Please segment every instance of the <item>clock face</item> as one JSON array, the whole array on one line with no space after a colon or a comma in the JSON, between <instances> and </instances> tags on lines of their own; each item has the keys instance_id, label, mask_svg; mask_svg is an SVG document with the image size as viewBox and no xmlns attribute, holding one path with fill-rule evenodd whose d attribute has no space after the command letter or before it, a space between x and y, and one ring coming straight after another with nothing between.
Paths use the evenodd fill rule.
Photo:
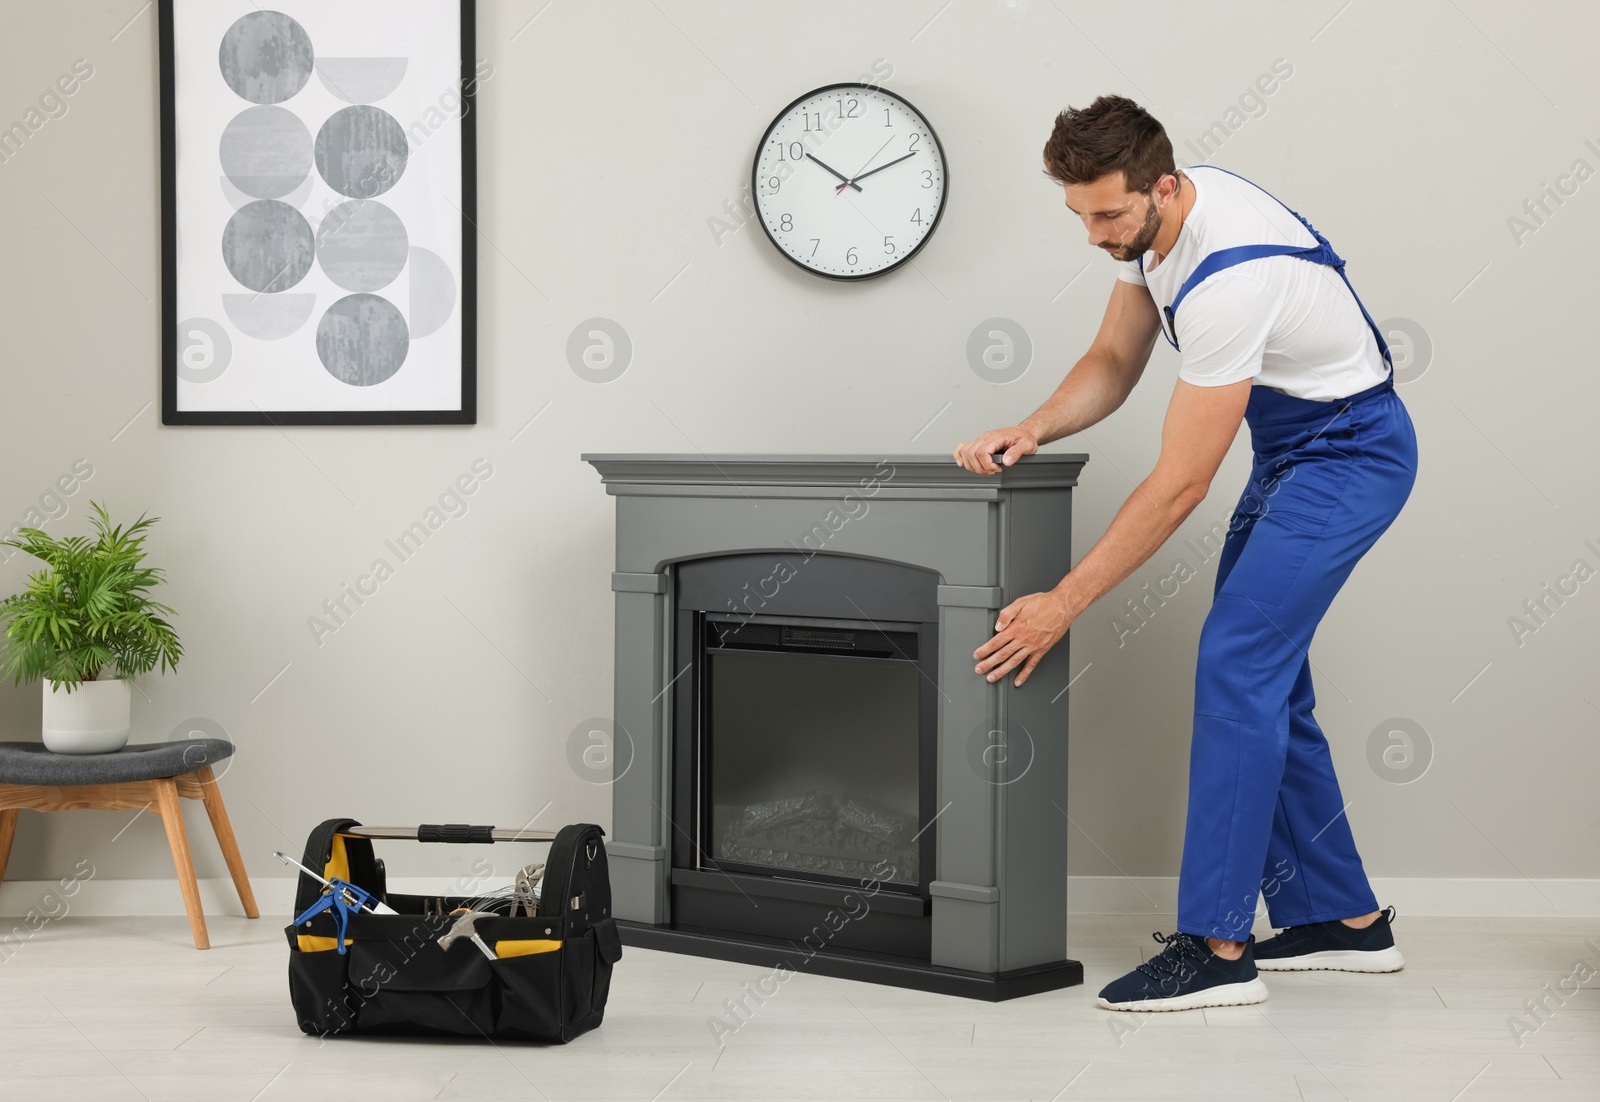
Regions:
<instances>
[{"instance_id":1,"label":"clock face","mask_svg":"<svg viewBox=\"0 0 1600 1102\"><path fill-rule=\"evenodd\" d=\"M752 188L759 218L768 236L785 256L810 272L836 279L861 279L881 275L906 262L926 243L942 213L949 183L941 147L929 123L904 99L879 87L862 84L838 84L817 89L792 102L769 126L754 161Z\"/></svg>"}]
</instances>

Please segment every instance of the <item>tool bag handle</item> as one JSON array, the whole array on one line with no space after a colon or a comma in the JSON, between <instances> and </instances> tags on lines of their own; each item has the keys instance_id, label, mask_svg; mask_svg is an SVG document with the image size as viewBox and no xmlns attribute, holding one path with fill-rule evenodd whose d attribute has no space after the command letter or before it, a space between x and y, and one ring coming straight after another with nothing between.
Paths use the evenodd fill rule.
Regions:
<instances>
[{"instance_id":1,"label":"tool bag handle","mask_svg":"<svg viewBox=\"0 0 1600 1102\"><path fill-rule=\"evenodd\" d=\"M345 832L366 839L401 839L429 843L474 844L514 841L549 842L556 840L557 831L502 828L485 825L451 824L424 824L413 827L362 826Z\"/></svg>"}]
</instances>

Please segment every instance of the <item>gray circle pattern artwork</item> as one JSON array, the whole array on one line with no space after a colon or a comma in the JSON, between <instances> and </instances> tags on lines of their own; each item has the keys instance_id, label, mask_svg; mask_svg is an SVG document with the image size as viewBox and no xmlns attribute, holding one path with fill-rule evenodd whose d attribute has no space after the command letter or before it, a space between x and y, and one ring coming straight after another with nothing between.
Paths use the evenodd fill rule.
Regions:
<instances>
[{"instance_id":1,"label":"gray circle pattern artwork","mask_svg":"<svg viewBox=\"0 0 1600 1102\"><path fill-rule=\"evenodd\" d=\"M347 103L370 104L386 97L397 89L405 76L408 66L408 59L404 57L320 57L316 63L316 70L322 84L328 92Z\"/></svg>"},{"instance_id":2,"label":"gray circle pattern artwork","mask_svg":"<svg viewBox=\"0 0 1600 1102\"><path fill-rule=\"evenodd\" d=\"M255 104L275 104L293 97L305 86L315 68L312 45L308 34L298 22L281 12L264 10L245 14L224 33L219 50L219 67L223 78L236 94Z\"/></svg>"},{"instance_id":3,"label":"gray circle pattern artwork","mask_svg":"<svg viewBox=\"0 0 1600 1102\"><path fill-rule=\"evenodd\" d=\"M252 197L278 199L290 194L308 177L312 166L312 137L305 123L291 111L278 106L254 106L243 111L228 124L220 140L219 157L224 174L239 190Z\"/></svg>"},{"instance_id":4,"label":"gray circle pattern artwork","mask_svg":"<svg viewBox=\"0 0 1600 1102\"><path fill-rule=\"evenodd\" d=\"M262 199L245 205L234 214L223 231L221 244L225 264L238 282L253 291L268 293L283 291L300 282L310 270L314 257L315 241L310 225L300 213L288 204L272 199Z\"/></svg>"},{"instance_id":5,"label":"gray circle pattern artwork","mask_svg":"<svg viewBox=\"0 0 1600 1102\"><path fill-rule=\"evenodd\" d=\"M315 293L280 292L275 294L243 293L224 293L220 295L226 316L237 331L250 338L264 341L285 339L301 329L311 317L317 298Z\"/></svg>"},{"instance_id":6,"label":"gray circle pattern artwork","mask_svg":"<svg viewBox=\"0 0 1600 1102\"><path fill-rule=\"evenodd\" d=\"M408 144L404 129L394 117L381 109L370 105L357 105L337 111L323 125L315 141L315 161L319 172L332 190L349 197L360 199L377 197L393 187L404 173L408 158Z\"/></svg>"},{"instance_id":7,"label":"gray circle pattern artwork","mask_svg":"<svg viewBox=\"0 0 1600 1102\"><path fill-rule=\"evenodd\" d=\"M384 298L359 292L343 298L330 307L319 323L316 339L318 355L327 371L342 382L355 386L371 386L385 381L397 372L406 358L410 340L406 322L398 309Z\"/></svg>"},{"instance_id":8,"label":"gray circle pattern artwork","mask_svg":"<svg viewBox=\"0 0 1600 1102\"><path fill-rule=\"evenodd\" d=\"M449 320L454 310L456 299L456 284L450 266L442 257L430 250L414 246L409 251L408 267L409 299L409 325L413 340L428 336L442 328Z\"/></svg>"},{"instance_id":9,"label":"gray circle pattern artwork","mask_svg":"<svg viewBox=\"0 0 1600 1102\"><path fill-rule=\"evenodd\" d=\"M383 203L373 200L350 200L327 212L317 231L317 256L322 269L334 283L345 290L362 292L379 291L396 279L407 262L409 243L406 227L397 214Z\"/></svg>"},{"instance_id":10,"label":"gray circle pattern artwork","mask_svg":"<svg viewBox=\"0 0 1600 1102\"><path fill-rule=\"evenodd\" d=\"M254 105L237 114L223 131L218 148L220 167L229 187L252 198L234 213L221 234L224 263L237 281L256 295L228 294L229 320L259 339L281 339L309 313L315 296L279 294L301 282L317 261L331 282L351 294L335 302L321 317L314 335L318 357L330 376L350 386L371 387L396 375L408 357L412 332L399 307L374 292L392 285L419 251L445 271L428 271L412 288L418 323L436 329L450 316L455 296L448 265L429 252L411 249L407 227L391 207L373 200L398 184L408 164L409 145L401 122L369 101L392 92L405 73L405 59L334 59L323 81L339 78L335 92L355 104L329 116L314 137L299 114L276 105L300 93L318 67L309 35L300 24L282 12L267 10L246 14L231 25L219 44L219 70L231 90ZM190 381L204 381L225 370L231 353L226 330L205 318L191 323L193 348L184 375ZM327 212L315 232L291 200L309 185L313 165L330 188L351 200Z\"/></svg>"}]
</instances>

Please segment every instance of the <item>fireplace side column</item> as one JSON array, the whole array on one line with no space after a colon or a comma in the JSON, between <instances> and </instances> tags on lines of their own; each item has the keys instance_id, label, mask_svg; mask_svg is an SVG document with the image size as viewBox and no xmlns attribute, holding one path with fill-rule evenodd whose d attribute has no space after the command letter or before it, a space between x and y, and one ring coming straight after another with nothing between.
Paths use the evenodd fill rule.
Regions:
<instances>
[{"instance_id":1,"label":"fireplace side column","mask_svg":"<svg viewBox=\"0 0 1600 1102\"><path fill-rule=\"evenodd\" d=\"M992 636L996 614L1003 605L999 586L939 585L939 683L937 877L930 885L932 900L931 964L993 974L999 970L1001 911L996 862L996 788L989 777L991 756L987 735L997 724L998 689L974 672L972 653Z\"/></svg>"},{"instance_id":2,"label":"fireplace side column","mask_svg":"<svg viewBox=\"0 0 1600 1102\"><path fill-rule=\"evenodd\" d=\"M668 922L669 843L663 822L669 768L662 686L668 643L668 578L666 574L613 572L611 585L615 595L614 763L626 769L612 781L613 823L607 850L615 918L657 924ZM631 742L631 757L622 750L624 736Z\"/></svg>"}]
</instances>

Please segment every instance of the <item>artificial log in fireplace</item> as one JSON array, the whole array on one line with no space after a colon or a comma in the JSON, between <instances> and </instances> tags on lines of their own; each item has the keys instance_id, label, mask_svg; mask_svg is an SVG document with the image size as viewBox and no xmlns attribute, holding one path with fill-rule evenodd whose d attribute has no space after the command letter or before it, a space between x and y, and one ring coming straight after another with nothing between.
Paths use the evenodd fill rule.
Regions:
<instances>
[{"instance_id":1,"label":"artificial log in fireplace","mask_svg":"<svg viewBox=\"0 0 1600 1102\"><path fill-rule=\"evenodd\" d=\"M632 744L632 765L615 783L611 860L615 909L624 943L990 999L1008 998L1081 982L1082 966L1066 957L1066 639L1045 656L1022 692L973 673L971 652L991 635L995 614L1015 597L1054 585L1070 563L1070 494L1086 456L1039 454L993 476L971 475L945 457L586 455L617 502L615 725Z\"/></svg>"}]
</instances>

